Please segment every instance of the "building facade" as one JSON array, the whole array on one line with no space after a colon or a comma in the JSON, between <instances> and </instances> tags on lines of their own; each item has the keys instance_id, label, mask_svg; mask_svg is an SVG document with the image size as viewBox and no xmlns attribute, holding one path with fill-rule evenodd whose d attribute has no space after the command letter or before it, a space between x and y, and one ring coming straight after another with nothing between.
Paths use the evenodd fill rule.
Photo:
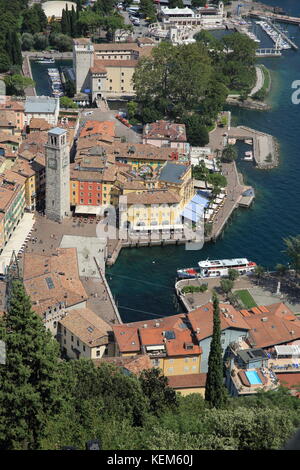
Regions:
<instances>
[{"instance_id":1,"label":"building facade","mask_svg":"<svg viewBox=\"0 0 300 470\"><path fill-rule=\"evenodd\" d=\"M46 151L46 216L51 219L59 222L70 214L70 164L69 147L67 141L67 130L60 128L55 128L48 132L48 142L45 147Z\"/></svg>"}]
</instances>

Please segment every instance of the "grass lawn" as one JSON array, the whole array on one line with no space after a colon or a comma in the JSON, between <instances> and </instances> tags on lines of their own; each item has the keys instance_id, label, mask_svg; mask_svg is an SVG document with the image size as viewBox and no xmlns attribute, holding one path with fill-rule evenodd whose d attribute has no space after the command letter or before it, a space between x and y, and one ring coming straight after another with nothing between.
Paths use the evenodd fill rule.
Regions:
<instances>
[{"instance_id":1,"label":"grass lawn","mask_svg":"<svg viewBox=\"0 0 300 470\"><path fill-rule=\"evenodd\" d=\"M246 309L251 309L252 307L256 307L257 305L248 290L237 290L239 291L234 291L234 295L235 293L239 298L243 304Z\"/></svg>"}]
</instances>

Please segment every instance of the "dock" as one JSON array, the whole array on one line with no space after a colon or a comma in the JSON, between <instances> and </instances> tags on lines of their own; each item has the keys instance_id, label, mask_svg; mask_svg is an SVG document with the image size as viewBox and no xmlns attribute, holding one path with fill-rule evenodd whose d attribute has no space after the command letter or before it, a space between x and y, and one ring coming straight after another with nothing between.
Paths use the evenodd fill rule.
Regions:
<instances>
[{"instance_id":1,"label":"dock","mask_svg":"<svg viewBox=\"0 0 300 470\"><path fill-rule=\"evenodd\" d=\"M260 17L276 20L280 22L292 24L300 25L300 17L290 17L292 16L278 14L267 11L258 10L254 10L249 12L249 16L255 18L262 18Z\"/></svg>"},{"instance_id":2,"label":"dock","mask_svg":"<svg viewBox=\"0 0 300 470\"><path fill-rule=\"evenodd\" d=\"M298 50L298 46L283 32L274 24L271 21L267 20L266 21L277 33L281 35L281 36L285 41L289 43L294 50ZM300 23L299 24L300 26Z\"/></svg>"}]
</instances>

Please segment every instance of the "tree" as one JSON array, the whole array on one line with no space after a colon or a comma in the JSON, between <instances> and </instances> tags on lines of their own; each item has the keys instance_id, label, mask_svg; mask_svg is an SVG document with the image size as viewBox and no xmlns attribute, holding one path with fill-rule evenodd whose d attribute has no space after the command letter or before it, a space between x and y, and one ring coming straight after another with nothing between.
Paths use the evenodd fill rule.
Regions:
<instances>
[{"instance_id":1,"label":"tree","mask_svg":"<svg viewBox=\"0 0 300 470\"><path fill-rule=\"evenodd\" d=\"M209 143L209 135L207 129L203 124L203 118L199 114L195 113L184 118L184 122L186 126L187 138L188 142L193 146L199 146L203 147Z\"/></svg>"},{"instance_id":2,"label":"tree","mask_svg":"<svg viewBox=\"0 0 300 470\"><path fill-rule=\"evenodd\" d=\"M184 8L184 5L182 0L169 0L169 2L168 7L171 8Z\"/></svg>"},{"instance_id":3,"label":"tree","mask_svg":"<svg viewBox=\"0 0 300 470\"><path fill-rule=\"evenodd\" d=\"M208 2L205 0L192 0L192 7L197 8L205 6L205 4Z\"/></svg>"},{"instance_id":4,"label":"tree","mask_svg":"<svg viewBox=\"0 0 300 470\"><path fill-rule=\"evenodd\" d=\"M31 79L22 75L18 74L15 74L10 76L6 76L4 80L7 88L7 94L10 95L18 95L23 96L26 88L35 86L35 82Z\"/></svg>"},{"instance_id":5,"label":"tree","mask_svg":"<svg viewBox=\"0 0 300 470\"><path fill-rule=\"evenodd\" d=\"M45 50L48 46L48 40L47 36L42 33L37 33L33 36L34 42L34 48L37 50Z\"/></svg>"},{"instance_id":6,"label":"tree","mask_svg":"<svg viewBox=\"0 0 300 470\"><path fill-rule=\"evenodd\" d=\"M66 96L64 96L60 98L60 106L63 108L71 108L75 109L78 108L78 105L70 98Z\"/></svg>"},{"instance_id":7,"label":"tree","mask_svg":"<svg viewBox=\"0 0 300 470\"><path fill-rule=\"evenodd\" d=\"M235 281L239 276L239 271L235 269L230 268L229 270L228 268L228 276L231 281Z\"/></svg>"},{"instance_id":8,"label":"tree","mask_svg":"<svg viewBox=\"0 0 300 470\"><path fill-rule=\"evenodd\" d=\"M44 432L48 416L59 411L58 383L57 379L59 350L59 345L51 336L50 332L46 330L40 317L32 311L30 299L25 293L23 285L20 281L13 281L8 310L2 323L1 335L6 343L7 354L5 367L2 368L0 376L0 445L2 449L37 449Z\"/></svg>"},{"instance_id":9,"label":"tree","mask_svg":"<svg viewBox=\"0 0 300 470\"><path fill-rule=\"evenodd\" d=\"M149 21L154 22L156 18L156 10L154 4L155 3L151 0L140 0L140 4L139 9L140 14L146 18L149 18Z\"/></svg>"},{"instance_id":10,"label":"tree","mask_svg":"<svg viewBox=\"0 0 300 470\"><path fill-rule=\"evenodd\" d=\"M75 95L76 91L75 85L73 81L69 79L67 79L65 85L65 92L67 96L67 97L71 98Z\"/></svg>"},{"instance_id":11,"label":"tree","mask_svg":"<svg viewBox=\"0 0 300 470\"><path fill-rule=\"evenodd\" d=\"M290 259L291 261L291 265L298 275L300 272L300 235L296 235L298 236L290 236L286 238L283 240L286 247L284 251Z\"/></svg>"},{"instance_id":12,"label":"tree","mask_svg":"<svg viewBox=\"0 0 300 470\"><path fill-rule=\"evenodd\" d=\"M23 33L21 41L22 41L22 50L30 50L33 48L34 42L32 34L28 33Z\"/></svg>"},{"instance_id":13,"label":"tree","mask_svg":"<svg viewBox=\"0 0 300 470\"><path fill-rule=\"evenodd\" d=\"M258 280L262 279L265 273L265 268L263 266L257 265L254 270L254 272Z\"/></svg>"},{"instance_id":14,"label":"tree","mask_svg":"<svg viewBox=\"0 0 300 470\"><path fill-rule=\"evenodd\" d=\"M138 103L132 100L128 102L127 106L127 110L129 119L130 119L134 118L137 112L138 108Z\"/></svg>"},{"instance_id":15,"label":"tree","mask_svg":"<svg viewBox=\"0 0 300 470\"><path fill-rule=\"evenodd\" d=\"M226 295L231 292L232 289L234 285L234 281L230 279L221 279L220 284L220 286L222 290Z\"/></svg>"},{"instance_id":16,"label":"tree","mask_svg":"<svg viewBox=\"0 0 300 470\"><path fill-rule=\"evenodd\" d=\"M288 268L286 265L282 264L277 264L275 268L277 273L281 276L285 276L287 274Z\"/></svg>"},{"instance_id":17,"label":"tree","mask_svg":"<svg viewBox=\"0 0 300 470\"><path fill-rule=\"evenodd\" d=\"M3 53L0 53L0 71L1 73L6 72L10 69L11 62L8 56L5 52L1 52Z\"/></svg>"},{"instance_id":18,"label":"tree","mask_svg":"<svg viewBox=\"0 0 300 470\"><path fill-rule=\"evenodd\" d=\"M205 46L200 43L185 45L174 46L168 42L163 42L154 48L150 57L142 58L135 70L133 77L133 82L138 102L141 104L142 113L144 108L154 108L168 118L177 120L181 119L191 111L195 111L204 97L209 84L212 71L209 58Z\"/></svg>"},{"instance_id":19,"label":"tree","mask_svg":"<svg viewBox=\"0 0 300 470\"><path fill-rule=\"evenodd\" d=\"M237 157L237 151L236 149L233 145L227 144L224 148L222 152L221 159L221 161L226 162L233 162Z\"/></svg>"},{"instance_id":20,"label":"tree","mask_svg":"<svg viewBox=\"0 0 300 470\"><path fill-rule=\"evenodd\" d=\"M223 382L223 363L222 358L221 335L220 313L219 308L219 301L215 293L213 296L213 333L210 347L210 351L208 361L208 370L205 391L205 399L211 408L222 408L226 402L226 391Z\"/></svg>"},{"instance_id":21,"label":"tree","mask_svg":"<svg viewBox=\"0 0 300 470\"><path fill-rule=\"evenodd\" d=\"M143 392L149 400L149 404L150 412L158 415L162 412L167 408L172 408L176 406L177 402L176 393L173 389L168 386L168 378L161 374L161 370L157 368L152 369L148 370L143 370L139 378Z\"/></svg>"}]
</instances>

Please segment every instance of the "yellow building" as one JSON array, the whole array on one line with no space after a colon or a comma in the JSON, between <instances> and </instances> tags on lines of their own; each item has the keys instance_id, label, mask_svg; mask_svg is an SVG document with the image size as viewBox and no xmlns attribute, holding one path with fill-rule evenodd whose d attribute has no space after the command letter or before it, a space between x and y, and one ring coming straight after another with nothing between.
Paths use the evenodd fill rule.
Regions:
<instances>
[{"instance_id":1,"label":"yellow building","mask_svg":"<svg viewBox=\"0 0 300 470\"><path fill-rule=\"evenodd\" d=\"M174 192L179 195L180 199L180 208L183 208L192 198L195 194L192 177L192 169L190 165L186 165L178 163L166 162L162 168L158 177L157 182L157 188L162 188L170 190Z\"/></svg>"},{"instance_id":2,"label":"yellow building","mask_svg":"<svg viewBox=\"0 0 300 470\"><path fill-rule=\"evenodd\" d=\"M156 229L166 228L180 223L179 217L180 197L171 191L155 190L150 191L138 192L130 192L120 197L119 212L120 227L125 228L123 229L130 228L137 231L140 227Z\"/></svg>"},{"instance_id":3,"label":"yellow building","mask_svg":"<svg viewBox=\"0 0 300 470\"><path fill-rule=\"evenodd\" d=\"M158 367L164 375L171 379L176 380L177 377L184 377L181 381L188 383L192 375L195 383L199 378L201 367L201 357L202 351L198 344L194 341L194 337L184 314L180 314L144 322L136 322L125 325L119 325L113 326L113 331L115 340L117 356L130 356L142 354L146 354L150 357L153 367ZM193 391L185 393L195 393L195 389Z\"/></svg>"},{"instance_id":4,"label":"yellow building","mask_svg":"<svg viewBox=\"0 0 300 470\"><path fill-rule=\"evenodd\" d=\"M37 176L35 171L32 167L28 161L22 159L18 159L11 168L11 171L26 178L25 183L25 193L26 209L33 212L36 208L37 181Z\"/></svg>"}]
</instances>

